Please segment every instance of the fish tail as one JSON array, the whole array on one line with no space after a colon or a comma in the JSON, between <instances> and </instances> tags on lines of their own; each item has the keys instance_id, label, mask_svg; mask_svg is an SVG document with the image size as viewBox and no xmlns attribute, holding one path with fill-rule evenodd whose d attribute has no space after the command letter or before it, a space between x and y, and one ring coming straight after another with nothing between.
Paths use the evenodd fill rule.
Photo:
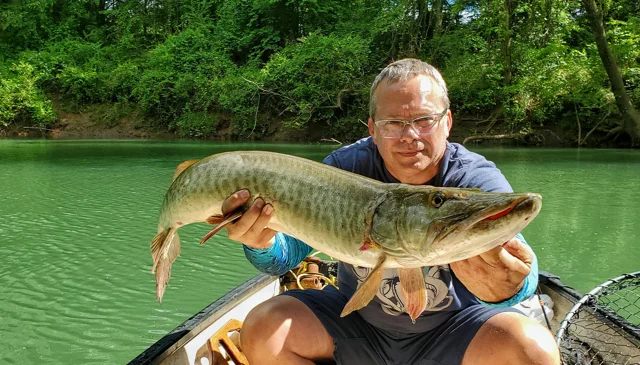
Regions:
<instances>
[{"instance_id":1,"label":"fish tail","mask_svg":"<svg viewBox=\"0 0 640 365\"><path fill-rule=\"evenodd\" d=\"M156 277L156 293L157 299L160 303L164 294L171 272L171 266L180 253L180 240L175 227L170 227L159 232L151 241L151 251L153 262L152 273L155 273Z\"/></svg>"}]
</instances>

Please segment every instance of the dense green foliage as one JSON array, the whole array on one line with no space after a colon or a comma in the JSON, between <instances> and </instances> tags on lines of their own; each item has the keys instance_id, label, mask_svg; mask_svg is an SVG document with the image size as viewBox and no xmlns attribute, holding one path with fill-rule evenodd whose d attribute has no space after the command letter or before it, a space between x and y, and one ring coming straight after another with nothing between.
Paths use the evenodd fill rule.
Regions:
<instances>
[{"instance_id":1,"label":"dense green foliage","mask_svg":"<svg viewBox=\"0 0 640 365\"><path fill-rule=\"evenodd\" d=\"M483 129L492 121L504 131L516 132L550 128L576 142L595 126L604 134L615 126L616 105L585 14L578 1L542 0L391 1L379 0L160 0L152 2L145 0L12 0L0 2L0 127L16 123L46 127L56 122L50 99L56 97L79 108L99 104L133 105L151 128L173 132L186 137L229 136L233 138L335 138L347 141L362 136L367 115L368 87L377 73L391 60L415 56L439 67L448 83L454 115L477 121ZM640 5L634 0L606 0L600 3L609 42L633 104L640 107Z\"/></svg>"}]
</instances>

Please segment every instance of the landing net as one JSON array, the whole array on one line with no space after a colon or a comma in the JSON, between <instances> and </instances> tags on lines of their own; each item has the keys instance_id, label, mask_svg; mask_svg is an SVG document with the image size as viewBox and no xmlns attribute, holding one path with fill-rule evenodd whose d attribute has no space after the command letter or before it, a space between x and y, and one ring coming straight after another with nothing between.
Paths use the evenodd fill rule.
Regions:
<instances>
[{"instance_id":1,"label":"landing net","mask_svg":"<svg viewBox=\"0 0 640 365\"><path fill-rule=\"evenodd\" d=\"M567 315L561 324L557 334L557 339L564 365L604 365L615 364L636 365L640 364L640 272L629 274L608 281L598 286L580 300Z\"/></svg>"}]
</instances>

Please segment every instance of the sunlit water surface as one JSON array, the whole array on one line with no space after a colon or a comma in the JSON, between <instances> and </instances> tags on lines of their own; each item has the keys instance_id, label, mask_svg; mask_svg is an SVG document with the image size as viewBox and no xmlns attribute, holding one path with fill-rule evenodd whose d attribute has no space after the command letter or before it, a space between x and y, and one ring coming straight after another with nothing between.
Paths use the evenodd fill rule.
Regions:
<instances>
[{"instance_id":1,"label":"sunlit water surface","mask_svg":"<svg viewBox=\"0 0 640 365\"><path fill-rule=\"evenodd\" d=\"M66 364L85 363L125 363L176 326L214 300L258 272L245 260L241 247L220 234L201 247L197 243L208 227L194 225L181 229L182 253L172 270L172 278L162 304L156 303L154 278L150 273L149 241L156 231L158 210L175 168L182 161L225 151L258 149L287 153L319 161L336 147L321 145L278 144L230 144L186 142L95 141L22 141L0 140L0 363L19 364L42 362ZM471 148L496 162L517 191L531 191L543 194L543 208L540 216L523 232L539 257L541 268L559 275L566 283L585 291L613 276L640 269L640 246L636 242L640 218L640 150L603 150L489 149Z\"/></svg>"}]
</instances>

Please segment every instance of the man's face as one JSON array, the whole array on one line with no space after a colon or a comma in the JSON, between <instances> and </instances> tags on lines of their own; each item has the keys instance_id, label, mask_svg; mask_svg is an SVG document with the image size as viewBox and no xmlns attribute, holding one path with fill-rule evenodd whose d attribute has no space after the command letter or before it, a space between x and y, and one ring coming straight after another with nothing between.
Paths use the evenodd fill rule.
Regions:
<instances>
[{"instance_id":1,"label":"man's face","mask_svg":"<svg viewBox=\"0 0 640 365\"><path fill-rule=\"evenodd\" d=\"M411 120L425 115L440 113L447 107L443 100L443 89L428 76L418 76L408 81L391 83L381 82L375 92L377 108L373 120L369 118L368 123L369 131L385 163L387 170L402 183L415 184L424 184L437 174L442 157L446 148L446 142L452 122L450 111L441 119L432 134L424 136L419 135L412 127L406 126L400 138L383 138L378 127L374 124L374 120L395 119Z\"/></svg>"}]
</instances>

